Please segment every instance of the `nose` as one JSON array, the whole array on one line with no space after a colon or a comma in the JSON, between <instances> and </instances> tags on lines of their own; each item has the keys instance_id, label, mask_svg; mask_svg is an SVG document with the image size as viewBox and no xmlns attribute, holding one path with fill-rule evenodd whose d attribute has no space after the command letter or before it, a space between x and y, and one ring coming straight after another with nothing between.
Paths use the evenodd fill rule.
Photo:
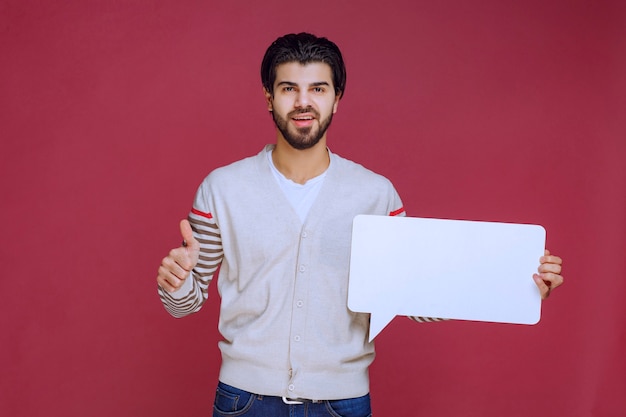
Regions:
<instances>
[{"instance_id":1,"label":"nose","mask_svg":"<svg viewBox=\"0 0 626 417\"><path fill-rule=\"evenodd\" d=\"M304 90L300 90L297 95L295 103L294 103L296 108L306 108L310 103L310 99L308 95L308 91Z\"/></svg>"}]
</instances>

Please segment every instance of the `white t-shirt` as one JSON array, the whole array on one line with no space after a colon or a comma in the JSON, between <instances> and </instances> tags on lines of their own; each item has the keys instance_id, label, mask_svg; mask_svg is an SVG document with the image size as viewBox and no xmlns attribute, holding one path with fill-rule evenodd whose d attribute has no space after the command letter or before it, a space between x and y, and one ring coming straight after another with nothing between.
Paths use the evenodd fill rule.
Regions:
<instances>
[{"instance_id":1,"label":"white t-shirt","mask_svg":"<svg viewBox=\"0 0 626 417\"><path fill-rule=\"evenodd\" d=\"M303 223L311 207L318 195L326 175L327 170L321 174L309 180L304 184L297 183L285 177L274 165L272 155L272 149L267 150L267 157L273 173L280 187Z\"/></svg>"}]
</instances>

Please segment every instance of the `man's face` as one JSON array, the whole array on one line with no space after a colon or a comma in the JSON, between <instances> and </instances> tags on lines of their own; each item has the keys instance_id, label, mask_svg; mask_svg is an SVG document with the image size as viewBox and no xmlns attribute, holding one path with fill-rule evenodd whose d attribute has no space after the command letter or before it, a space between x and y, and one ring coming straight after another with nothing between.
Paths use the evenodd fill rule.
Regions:
<instances>
[{"instance_id":1,"label":"man's face","mask_svg":"<svg viewBox=\"0 0 626 417\"><path fill-rule=\"evenodd\" d=\"M332 120L332 116L336 112L339 98L335 93L332 78L331 68L328 64L316 62L303 65L297 62L290 62L279 65L276 69L276 79L274 83L274 93L265 92L268 108L272 113L274 121L282 137L295 149L307 149L313 147L323 138Z\"/></svg>"}]
</instances>

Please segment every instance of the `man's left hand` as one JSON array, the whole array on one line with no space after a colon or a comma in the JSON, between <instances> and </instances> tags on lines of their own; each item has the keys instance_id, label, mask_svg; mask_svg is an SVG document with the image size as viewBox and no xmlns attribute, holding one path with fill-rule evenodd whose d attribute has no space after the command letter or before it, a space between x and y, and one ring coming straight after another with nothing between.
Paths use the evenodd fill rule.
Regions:
<instances>
[{"instance_id":1,"label":"man's left hand","mask_svg":"<svg viewBox=\"0 0 626 417\"><path fill-rule=\"evenodd\" d=\"M538 269L538 273L533 275L533 278L540 291L542 299L546 299L555 288L563 284L563 278L560 274L562 269L562 259L557 256L551 255L549 250L546 249L544 255L540 259L540 265Z\"/></svg>"}]
</instances>

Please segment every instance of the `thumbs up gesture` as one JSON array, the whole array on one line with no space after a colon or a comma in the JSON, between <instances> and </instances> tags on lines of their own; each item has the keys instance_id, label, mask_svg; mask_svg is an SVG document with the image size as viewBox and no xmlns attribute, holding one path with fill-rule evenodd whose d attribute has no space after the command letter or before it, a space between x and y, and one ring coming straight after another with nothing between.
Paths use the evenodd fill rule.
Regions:
<instances>
[{"instance_id":1,"label":"thumbs up gesture","mask_svg":"<svg viewBox=\"0 0 626 417\"><path fill-rule=\"evenodd\" d=\"M162 261L158 271L157 281L160 286L168 292L172 292L180 288L189 276L191 271L198 262L199 254L199 243L193 236L191 226L188 220L182 220L180 223L180 229L183 240L183 246L171 250L167 256Z\"/></svg>"}]
</instances>

